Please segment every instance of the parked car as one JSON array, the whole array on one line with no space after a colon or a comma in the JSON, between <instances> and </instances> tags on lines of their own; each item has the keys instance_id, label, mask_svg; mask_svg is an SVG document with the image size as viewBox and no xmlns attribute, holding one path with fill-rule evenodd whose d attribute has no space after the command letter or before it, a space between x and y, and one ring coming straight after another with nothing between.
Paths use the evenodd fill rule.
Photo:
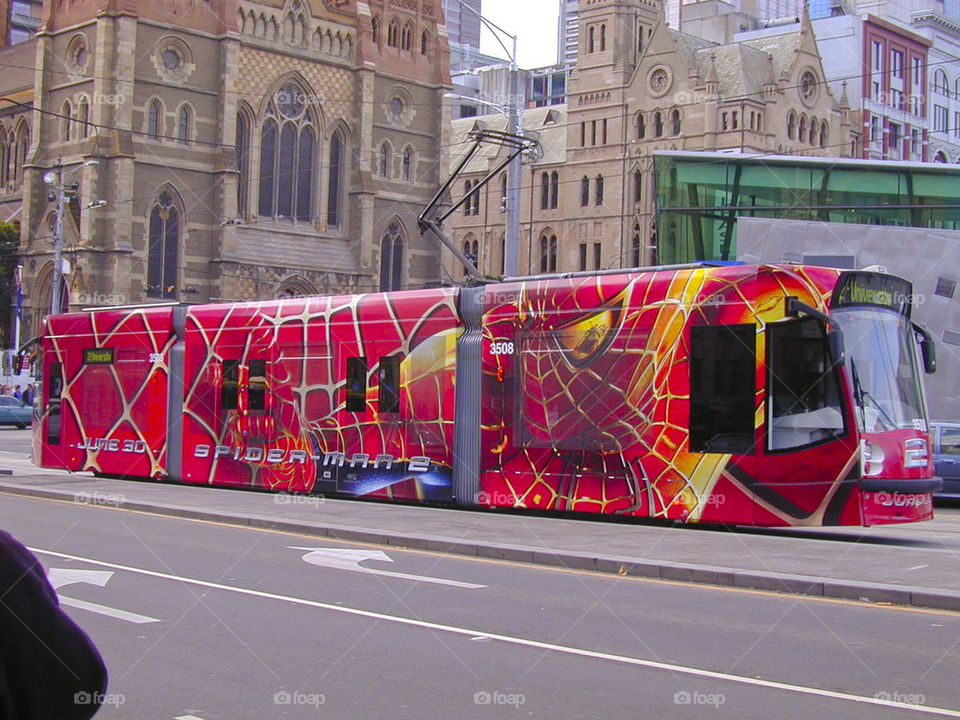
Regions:
<instances>
[{"instance_id":1,"label":"parked car","mask_svg":"<svg viewBox=\"0 0 960 720\"><path fill-rule=\"evenodd\" d=\"M26 405L19 399L11 395L0 395L0 425L14 425L19 428L25 428L32 423L33 409L31 405Z\"/></svg>"},{"instance_id":2,"label":"parked car","mask_svg":"<svg viewBox=\"0 0 960 720\"><path fill-rule=\"evenodd\" d=\"M932 422L930 426L934 452L935 474L943 479L943 487L936 497L955 498L960 500L960 423Z\"/></svg>"}]
</instances>

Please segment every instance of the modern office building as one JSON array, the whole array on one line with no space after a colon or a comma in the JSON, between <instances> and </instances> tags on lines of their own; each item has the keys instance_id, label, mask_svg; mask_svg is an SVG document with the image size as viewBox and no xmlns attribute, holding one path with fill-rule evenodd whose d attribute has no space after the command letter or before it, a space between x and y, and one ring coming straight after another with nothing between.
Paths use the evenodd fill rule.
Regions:
<instances>
[{"instance_id":1,"label":"modern office building","mask_svg":"<svg viewBox=\"0 0 960 720\"><path fill-rule=\"evenodd\" d=\"M738 258L737 227L740 218L755 218L960 231L960 167L955 165L806 157L732 155L668 151L658 151L653 156L656 173L656 206L657 242L660 262L669 263L702 260L732 260Z\"/></svg>"}]
</instances>

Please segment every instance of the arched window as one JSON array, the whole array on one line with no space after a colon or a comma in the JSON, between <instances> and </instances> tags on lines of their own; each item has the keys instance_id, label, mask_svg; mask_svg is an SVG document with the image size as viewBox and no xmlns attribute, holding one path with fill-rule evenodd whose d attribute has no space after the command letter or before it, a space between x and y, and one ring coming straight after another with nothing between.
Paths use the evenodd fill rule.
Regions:
<instances>
[{"instance_id":1,"label":"arched window","mask_svg":"<svg viewBox=\"0 0 960 720\"><path fill-rule=\"evenodd\" d=\"M182 106L178 114L178 142L185 145L189 143L190 129L190 120L191 120L189 108L186 106Z\"/></svg>"},{"instance_id":2,"label":"arched window","mask_svg":"<svg viewBox=\"0 0 960 720\"><path fill-rule=\"evenodd\" d=\"M400 39L400 29L399 22L395 19L390 21L388 28L387 45L395 48L399 47Z\"/></svg>"},{"instance_id":3,"label":"arched window","mask_svg":"<svg viewBox=\"0 0 960 720\"><path fill-rule=\"evenodd\" d=\"M544 233L540 238L540 272L555 272L557 268L557 235Z\"/></svg>"},{"instance_id":4,"label":"arched window","mask_svg":"<svg viewBox=\"0 0 960 720\"><path fill-rule=\"evenodd\" d=\"M678 109L674 109L671 114L671 118L672 132L673 135L681 135L681 121L680 114Z\"/></svg>"},{"instance_id":5,"label":"arched window","mask_svg":"<svg viewBox=\"0 0 960 720\"><path fill-rule=\"evenodd\" d=\"M796 118L795 114L791 111L788 115L787 122L787 137L792 140L795 139L796 127Z\"/></svg>"},{"instance_id":6,"label":"arched window","mask_svg":"<svg viewBox=\"0 0 960 720\"><path fill-rule=\"evenodd\" d=\"M604 179L602 175L598 175L595 182L595 205L602 205L603 201L604 193Z\"/></svg>"},{"instance_id":7,"label":"arched window","mask_svg":"<svg viewBox=\"0 0 960 720\"><path fill-rule=\"evenodd\" d=\"M380 41L380 30L381 24L380 17L376 14L372 19L372 37L374 45L379 45Z\"/></svg>"},{"instance_id":8,"label":"arched window","mask_svg":"<svg viewBox=\"0 0 960 720\"><path fill-rule=\"evenodd\" d=\"M587 53L594 53L595 43L595 30L593 26L588 29L588 43Z\"/></svg>"},{"instance_id":9,"label":"arched window","mask_svg":"<svg viewBox=\"0 0 960 720\"><path fill-rule=\"evenodd\" d=\"M380 177L388 177L389 163L389 156L390 152L388 143L385 142L381 144L379 155L379 161L378 166Z\"/></svg>"},{"instance_id":10,"label":"arched window","mask_svg":"<svg viewBox=\"0 0 960 720\"><path fill-rule=\"evenodd\" d=\"M549 180L549 172L542 172L541 177L541 209L544 210L549 207L549 191L550 187Z\"/></svg>"},{"instance_id":11,"label":"arched window","mask_svg":"<svg viewBox=\"0 0 960 720\"><path fill-rule=\"evenodd\" d=\"M148 111L148 135L149 139L159 141L161 133L162 110L159 101L155 100L150 104Z\"/></svg>"},{"instance_id":12,"label":"arched window","mask_svg":"<svg viewBox=\"0 0 960 720\"><path fill-rule=\"evenodd\" d=\"M553 171L551 174L551 191L550 206L553 210L558 208L559 182L559 175L557 171Z\"/></svg>"},{"instance_id":13,"label":"arched window","mask_svg":"<svg viewBox=\"0 0 960 720\"><path fill-rule=\"evenodd\" d=\"M633 199L635 203L640 203L642 199L642 175L640 170L635 170L633 174L634 195Z\"/></svg>"},{"instance_id":14,"label":"arched window","mask_svg":"<svg viewBox=\"0 0 960 720\"><path fill-rule=\"evenodd\" d=\"M69 101L65 101L62 109L63 133L62 132L63 142L70 142L72 138L72 130L73 118L72 107Z\"/></svg>"},{"instance_id":15,"label":"arched window","mask_svg":"<svg viewBox=\"0 0 960 720\"><path fill-rule=\"evenodd\" d=\"M401 289L403 282L404 250L404 242L401 228L398 222L393 221L388 226L387 230L382 239L381 246L380 271L380 291L387 291Z\"/></svg>"},{"instance_id":16,"label":"arched window","mask_svg":"<svg viewBox=\"0 0 960 720\"><path fill-rule=\"evenodd\" d=\"M802 143L805 140L807 132L807 119L805 115L801 115L800 117L798 129L797 140Z\"/></svg>"},{"instance_id":17,"label":"arched window","mask_svg":"<svg viewBox=\"0 0 960 720\"><path fill-rule=\"evenodd\" d=\"M327 221L330 226L337 227L341 225L342 188L344 173L344 144L341 132L337 130L332 135L330 141L330 154L327 207L328 213Z\"/></svg>"},{"instance_id":18,"label":"arched window","mask_svg":"<svg viewBox=\"0 0 960 720\"><path fill-rule=\"evenodd\" d=\"M636 126L636 131L637 139L644 139L645 135L645 123L644 118L642 113L638 113L637 117Z\"/></svg>"},{"instance_id":19,"label":"arched window","mask_svg":"<svg viewBox=\"0 0 960 720\"><path fill-rule=\"evenodd\" d=\"M638 24L637 39L637 52L642 54L644 47L644 27L642 24Z\"/></svg>"},{"instance_id":20,"label":"arched window","mask_svg":"<svg viewBox=\"0 0 960 720\"><path fill-rule=\"evenodd\" d=\"M401 49L405 51L412 51L412 41L414 30L413 25L409 22L404 25L401 34Z\"/></svg>"},{"instance_id":21,"label":"arched window","mask_svg":"<svg viewBox=\"0 0 960 720\"><path fill-rule=\"evenodd\" d=\"M244 112L238 112L236 120L236 140L237 184L237 212L242 218L249 213L248 198L249 168L250 134L250 125L247 116Z\"/></svg>"},{"instance_id":22,"label":"arched window","mask_svg":"<svg viewBox=\"0 0 960 720\"><path fill-rule=\"evenodd\" d=\"M588 177L584 176L581 181L581 206L585 207L589 205L590 191L590 181Z\"/></svg>"},{"instance_id":23,"label":"arched window","mask_svg":"<svg viewBox=\"0 0 960 720\"><path fill-rule=\"evenodd\" d=\"M934 92L943 95L949 95L949 83L945 72L942 68L938 68L935 72L934 77Z\"/></svg>"},{"instance_id":24,"label":"arched window","mask_svg":"<svg viewBox=\"0 0 960 720\"><path fill-rule=\"evenodd\" d=\"M600 50L601 52L605 51L606 37L606 26L604 23L600 28Z\"/></svg>"},{"instance_id":25,"label":"arched window","mask_svg":"<svg viewBox=\"0 0 960 720\"><path fill-rule=\"evenodd\" d=\"M475 267L479 268L478 241L471 235L467 235L467 239L463 242L463 253L467 259L471 261ZM468 274L467 268L463 267L463 272L464 276Z\"/></svg>"},{"instance_id":26,"label":"arched window","mask_svg":"<svg viewBox=\"0 0 960 720\"><path fill-rule=\"evenodd\" d=\"M6 128L0 127L0 186L6 187L10 181L11 157L11 151L13 148L13 142L8 139Z\"/></svg>"},{"instance_id":27,"label":"arched window","mask_svg":"<svg viewBox=\"0 0 960 720\"><path fill-rule=\"evenodd\" d=\"M663 133L663 121L661 113L659 111L654 114L654 135L657 137L662 137Z\"/></svg>"},{"instance_id":28,"label":"arched window","mask_svg":"<svg viewBox=\"0 0 960 720\"><path fill-rule=\"evenodd\" d=\"M11 154L14 158L14 168L15 182L19 185L23 180L23 170L27 160L30 143L30 128L23 122L17 130L17 134L16 145L13 145L13 136L10 137L11 143Z\"/></svg>"},{"instance_id":29,"label":"arched window","mask_svg":"<svg viewBox=\"0 0 960 720\"><path fill-rule=\"evenodd\" d=\"M933 162L938 163L946 163L947 159L945 153L942 151L938 151L933 158Z\"/></svg>"},{"instance_id":30,"label":"arched window","mask_svg":"<svg viewBox=\"0 0 960 720\"><path fill-rule=\"evenodd\" d=\"M426 31L422 31L421 37L420 50L421 54L425 56L429 54L430 38L430 34Z\"/></svg>"},{"instance_id":31,"label":"arched window","mask_svg":"<svg viewBox=\"0 0 960 720\"><path fill-rule=\"evenodd\" d=\"M404 181L411 181L412 154L412 150L408 147L404 149L402 157L402 176Z\"/></svg>"},{"instance_id":32,"label":"arched window","mask_svg":"<svg viewBox=\"0 0 960 720\"><path fill-rule=\"evenodd\" d=\"M826 148L828 143L829 129L827 123L823 122L820 126L819 140L819 144L821 148Z\"/></svg>"},{"instance_id":33,"label":"arched window","mask_svg":"<svg viewBox=\"0 0 960 720\"><path fill-rule=\"evenodd\" d=\"M180 214L172 192L166 190L159 193L150 213L148 245L147 297L173 298L177 296L180 237Z\"/></svg>"},{"instance_id":34,"label":"arched window","mask_svg":"<svg viewBox=\"0 0 960 720\"><path fill-rule=\"evenodd\" d=\"M307 108L304 94L296 85L287 84L268 102L261 132L261 149L259 195L259 215L309 222L313 217L313 175L315 164L316 133L312 115Z\"/></svg>"},{"instance_id":35,"label":"arched window","mask_svg":"<svg viewBox=\"0 0 960 720\"><path fill-rule=\"evenodd\" d=\"M82 97L79 102L79 111L78 113L80 125L80 138L87 138L89 134L89 105L86 98Z\"/></svg>"},{"instance_id":36,"label":"arched window","mask_svg":"<svg viewBox=\"0 0 960 720\"><path fill-rule=\"evenodd\" d=\"M632 256L631 258L633 267L639 267L641 263L641 251L640 228L639 224L635 223L633 227L632 248Z\"/></svg>"},{"instance_id":37,"label":"arched window","mask_svg":"<svg viewBox=\"0 0 960 720\"><path fill-rule=\"evenodd\" d=\"M819 128L817 118L812 118L809 133L809 141L810 145L816 145L819 134Z\"/></svg>"}]
</instances>

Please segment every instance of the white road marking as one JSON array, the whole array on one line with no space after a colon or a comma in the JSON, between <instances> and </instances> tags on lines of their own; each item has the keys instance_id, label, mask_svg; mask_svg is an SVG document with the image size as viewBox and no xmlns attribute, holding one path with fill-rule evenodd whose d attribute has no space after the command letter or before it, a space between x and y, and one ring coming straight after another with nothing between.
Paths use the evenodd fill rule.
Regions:
<instances>
[{"instance_id":1,"label":"white road marking","mask_svg":"<svg viewBox=\"0 0 960 720\"><path fill-rule=\"evenodd\" d=\"M363 573L437 584L461 588L472 589L482 588L487 586L458 581L404 573L367 568L360 565L363 561L394 562L387 554L378 550L302 547L288 546L289 549L308 551L302 558L305 562L318 566Z\"/></svg>"},{"instance_id":2,"label":"white road marking","mask_svg":"<svg viewBox=\"0 0 960 720\"><path fill-rule=\"evenodd\" d=\"M191 714L192 715L185 715L174 718L174 720L204 720L204 719Z\"/></svg>"},{"instance_id":3,"label":"white road marking","mask_svg":"<svg viewBox=\"0 0 960 720\"><path fill-rule=\"evenodd\" d=\"M115 573L111 571L100 571L69 568L51 568L48 572L48 579L55 590L70 584L83 583L104 587ZM160 622L159 619L83 600L63 596L58 592L60 603L66 606L88 611L137 624Z\"/></svg>"},{"instance_id":4,"label":"white road marking","mask_svg":"<svg viewBox=\"0 0 960 720\"><path fill-rule=\"evenodd\" d=\"M508 644L651 669L769 689L815 696L836 700L910 711L921 714L960 718L960 710L912 704L877 698L719 672L545 642L421 620L273 593L165 573L38 548L28 548L36 553L135 573L151 577L282 602L392 623L470 637L482 636Z\"/></svg>"}]
</instances>

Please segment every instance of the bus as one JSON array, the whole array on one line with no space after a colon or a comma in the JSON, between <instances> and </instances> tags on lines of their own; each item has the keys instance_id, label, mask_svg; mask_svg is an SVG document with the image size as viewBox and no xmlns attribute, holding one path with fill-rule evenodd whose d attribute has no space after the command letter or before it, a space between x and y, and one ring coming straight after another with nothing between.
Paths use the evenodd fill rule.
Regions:
<instances>
[{"instance_id":1,"label":"bus","mask_svg":"<svg viewBox=\"0 0 960 720\"><path fill-rule=\"evenodd\" d=\"M45 317L35 365L42 387L35 406L33 461L42 467L187 484L478 507L618 515L679 522L758 526L874 525L932 519L932 494L942 482L934 476L923 380L936 366L932 337L911 321L912 287L906 280L875 270L846 271L809 266L700 263L680 266L537 276L471 286L215 304L174 304L94 309Z\"/></svg>"}]
</instances>

